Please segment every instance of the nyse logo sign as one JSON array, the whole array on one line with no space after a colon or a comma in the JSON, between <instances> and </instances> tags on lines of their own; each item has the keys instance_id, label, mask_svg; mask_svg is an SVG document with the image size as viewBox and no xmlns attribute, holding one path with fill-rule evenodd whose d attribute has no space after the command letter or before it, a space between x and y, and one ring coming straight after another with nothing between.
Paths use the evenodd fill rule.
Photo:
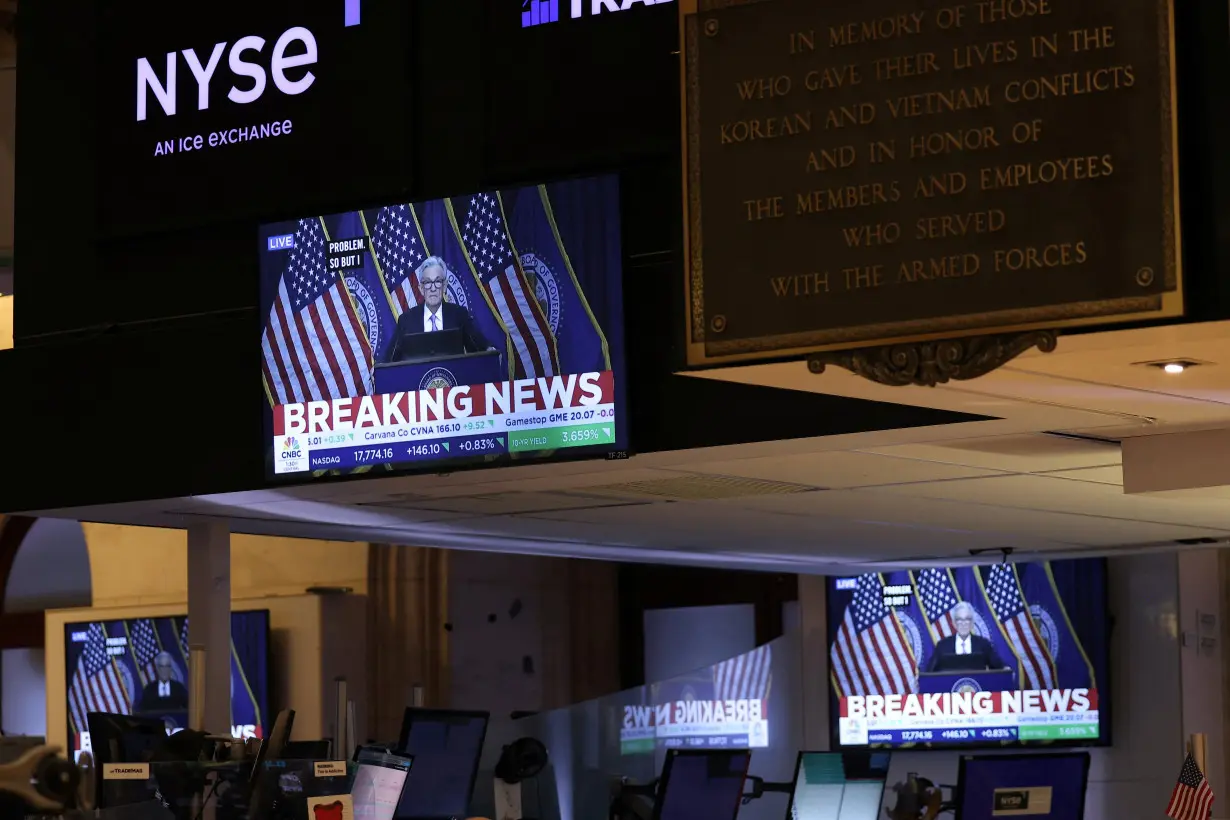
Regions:
<instances>
[{"instance_id":1,"label":"nyse logo sign","mask_svg":"<svg viewBox=\"0 0 1230 820\"><path fill-rule=\"evenodd\" d=\"M198 111L209 109L211 82L227 46L226 41L215 44L205 62L192 48L165 54L165 74L161 79L148 58L138 58L136 65L136 120L145 121L148 115L148 97L152 93L167 117L176 116L178 100L178 54L182 55L196 83L196 99ZM317 42L312 32L303 27L292 27L283 32L274 45L269 62L269 72L277 89L286 95L295 96L306 92L315 81L315 76L309 69L297 73L292 70L317 63ZM258 61L267 42L260 36L240 37L229 49L228 70L233 76L246 78L247 88L241 89L239 81L232 85L226 96L234 104L249 104L261 98L267 88L267 76L264 66Z\"/></svg>"},{"instance_id":2,"label":"nyse logo sign","mask_svg":"<svg viewBox=\"0 0 1230 820\"><path fill-rule=\"evenodd\" d=\"M670 2L674 0L522 0L521 9L521 24L523 28L559 21L560 4L564 4L569 17L573 19L629 10L641 6L651 6Z\"/></svg>"}]
</instances>

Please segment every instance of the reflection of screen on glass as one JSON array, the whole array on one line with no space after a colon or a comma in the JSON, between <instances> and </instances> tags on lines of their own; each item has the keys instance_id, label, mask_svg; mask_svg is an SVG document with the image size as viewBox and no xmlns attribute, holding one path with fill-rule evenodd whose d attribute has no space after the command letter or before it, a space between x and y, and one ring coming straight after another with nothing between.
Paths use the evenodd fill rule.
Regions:
<instances>
[{"instance_id":1,"label":"reflection of screen on glass","mask_svg":"<svg viewBox=\"0 0 1230 820\"><path fill-rule=\"evenodd\" d=\"M656 807L655 820L734 820L739 808L751 754L747 751L672 751L668 755L663 771L660 795Z\"/></svg>"},{"instance_id":2,"label":"reflection of screen on glass","mask_svg":"<svg viewBox=\"0 0 1230 820\"><path fill-rule=\"evenodd\" d=\"M1107 670L1109 657L1106 570L1104 558L1045 562L921 568L830 579L827 594L833 747L894 747L906 745L1103 744L1109 741Z\"/></svg>"},{"instance_id":3,"label":"reflection of screen on glass","mask_svg":"<svg viewBox=\"0 0 1230 820\"><path fill-rule=\"evenodd\" d=\"M370 754L360 753L358 767L352 788L352 802L356 820L393 820L410 770L412 758L378 753Z\"/></svg>"},{"instance_id":4,"label":"reflection of screen on glass","mask_svg":"<svg viewBox=\"0 0 1230 820\"><path fill-rule=\"evenodd\" d=\"M488 714L431 710L406 709L400 743L402 752L414 758L414 773L404 791L398 807L397 816L409 820L435 820L466 817L487 727Z\"/></svg>"},{"instance_id":5,"label":"reflection of screen on glass","mask_svg":"<svg viewBox=\"0 0 1230 820\"><path fill-rule=\"evenodd\" d=\"M800 757L787 820L876 820L879 814L890 757L888 753L863 754L819 753L802 752Z\"/></svg>"},{"instance_id":6,"label":"reflection of screen on glass","mask_svg":"<svg viewBox=\"0 0 1230 820\"><path fill-rule=\"evenodd\" d=\"M624 704L619 735L621 755L652 754L657 747L699 749L767 748L773 735L769 722L769 697L772 686L772 644L766 644L754 650L702 669L645 687L639 702Z\"/></svg>"}]
</instances>

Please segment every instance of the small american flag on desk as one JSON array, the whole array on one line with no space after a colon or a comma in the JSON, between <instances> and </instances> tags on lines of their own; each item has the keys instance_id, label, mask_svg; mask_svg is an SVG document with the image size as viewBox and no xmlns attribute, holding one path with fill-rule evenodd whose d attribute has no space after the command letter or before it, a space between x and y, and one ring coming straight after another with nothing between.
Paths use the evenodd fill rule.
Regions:
<instances>
[{"instance_id":1,"label":"small american flag on desk","mask_svg":"<svg viewBox=\"0 0 1230 820\"><path fill-rule=\"evenodd\" d=\"M1186 757L1177 782L1166 810L1166 815L1174 820L1207 820L1215 797L1207 781L1190 752Z\"/></svg>"}]
</instances>

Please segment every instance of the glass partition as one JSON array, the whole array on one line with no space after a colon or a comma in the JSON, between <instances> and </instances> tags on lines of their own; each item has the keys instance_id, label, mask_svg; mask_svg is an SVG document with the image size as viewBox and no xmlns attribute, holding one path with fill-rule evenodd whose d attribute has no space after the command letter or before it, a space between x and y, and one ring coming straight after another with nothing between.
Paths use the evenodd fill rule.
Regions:
<instances>
[{"instance_id":1,"label":"glass partition","mask_svg":"<svg viewBox=\"0 0 1230 820\"><path fill-rule=\"evenodd\" d=\"M800 641L796 632L742 655L669 679L511 722L509 738L489 737L471 813L489 817L493 802L490 774L502 746L519 737L535 737L546 745L550 762L538 777L522 784L523 816L551 820L583 820L607 815L613 784L622 778L633 784L648 784L659 775L668 748L753 748L750 774L772 781L790 781L802 742ZM769 794L743 807L739 820L781 820L785 817L787 794Z\"/></svg>"}]
</instances>

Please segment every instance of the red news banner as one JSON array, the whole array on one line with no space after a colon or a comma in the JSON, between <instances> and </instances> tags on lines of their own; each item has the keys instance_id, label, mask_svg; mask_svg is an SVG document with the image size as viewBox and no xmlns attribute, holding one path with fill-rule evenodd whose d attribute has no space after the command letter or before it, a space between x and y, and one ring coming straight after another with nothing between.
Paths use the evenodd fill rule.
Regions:
<instances>
[{"instance_id":1,"label":"red news banner","mask_svg":"<svg viewBox=\"0 0 1230 820\"><path fill-rule=\"evenodd\" d=\"M275 472L282 473L354 467L372 464L550 450L571 447L615 444L614 378L611 370L468 385L446 385L411 391L280 405L273 408Z\"/></svg>"},{"instance_id":2,"label":"red news banner","mask_svg":"<svg viewBox=\"0 0 1230 820\"><path fill-rule=\"evenodd\" d=\"M1043 690L971 691L919 694L850 696L839 699L839 734L842 745L860 745L882 743L942 742L1081 739L1094 740L1098 738L1098 693L1096 689L1073 688Z\"/></svg>"}]
</instances>

